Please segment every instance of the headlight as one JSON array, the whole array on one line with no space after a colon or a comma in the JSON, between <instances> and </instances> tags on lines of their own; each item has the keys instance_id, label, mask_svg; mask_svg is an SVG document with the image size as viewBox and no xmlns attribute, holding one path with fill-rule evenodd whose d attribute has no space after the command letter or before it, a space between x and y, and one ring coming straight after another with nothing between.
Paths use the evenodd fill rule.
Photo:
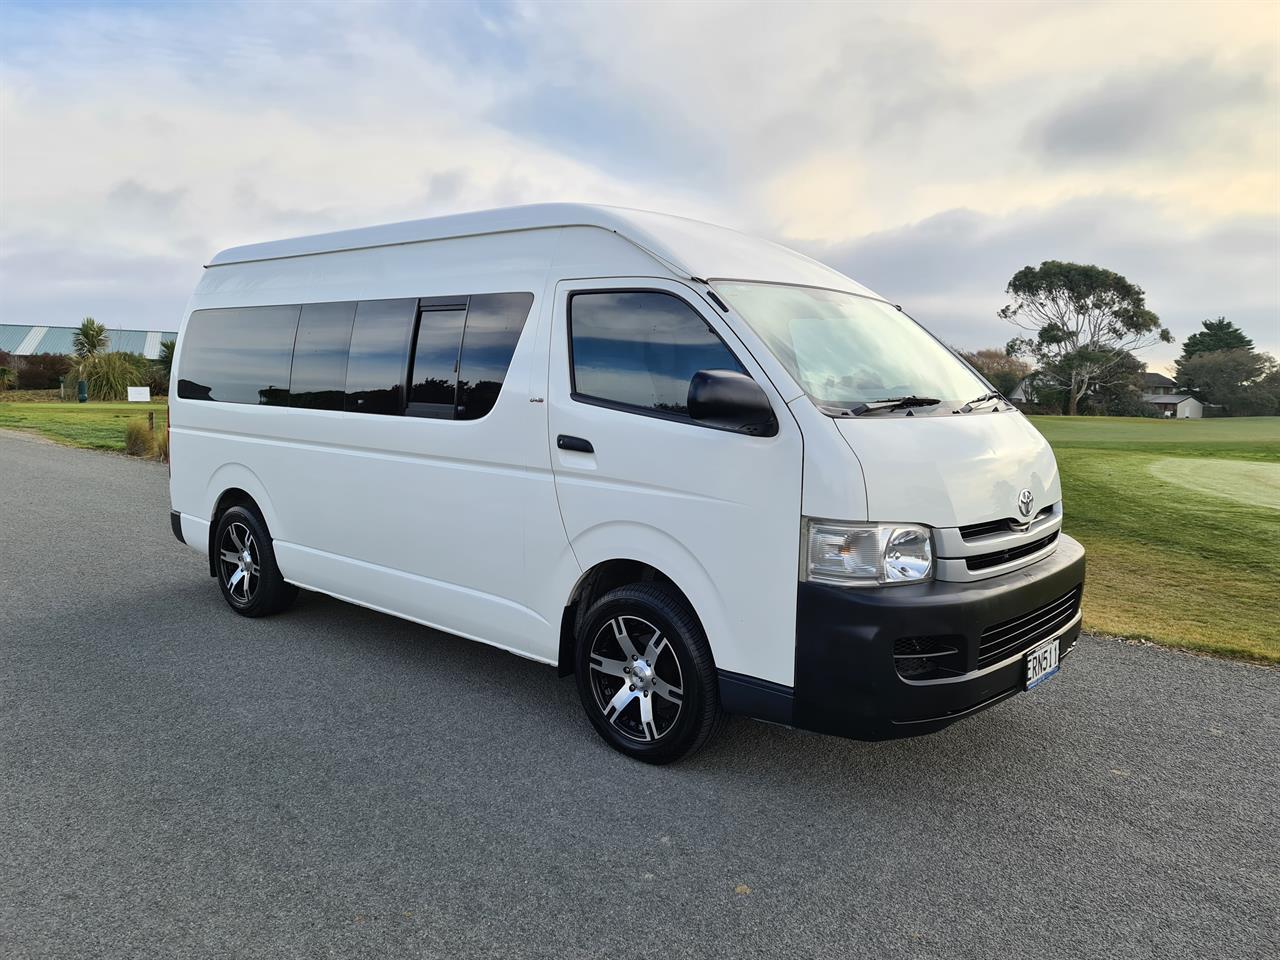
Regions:
<instances>
[{"instance_id":1,"label":"headlight","mask_svg":"<svg viewBox=\"0 0 1280 960\"><path fill-rule=\"evenodd\" d=\"M932 551L930 529L924 526L908 524L845 523L806 519L806 543L805 574L807 580L848 585L874 585L892 583L918 582L932 577Z\"/></svg>"}]
</instances>

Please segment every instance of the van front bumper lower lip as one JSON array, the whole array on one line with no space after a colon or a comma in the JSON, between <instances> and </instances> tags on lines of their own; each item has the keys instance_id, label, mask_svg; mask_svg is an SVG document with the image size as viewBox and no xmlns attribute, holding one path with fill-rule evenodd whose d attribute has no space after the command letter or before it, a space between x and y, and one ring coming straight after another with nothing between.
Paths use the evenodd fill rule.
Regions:
<instances>
[{"instance_id":1,"label":"van front bumper lower lip","mask_svg":"<svg viewBox=\"0 0 1280 960\"><path fill-rule=\"evenodd\" d=\"M1085 571L1084 549L1074 539L1061 535L1057 550L1046 559L1008 574L973 583L935 582L871 589L800 583L797 598L795 686L791 688L721 671L721 698L725 709L814 731L866 740L890 739L932 732L1021 691L1024 684L1024 651L1018 649L995 663L978 668L978 653L983 630L1029 613L1082 585ZM961 644L970 669L960 675L937 680L906 680L899 676L894 659L895 640L922 637L946 637ZM1064 660L1080 635L1079 614L1038 643L1057 635Z\"/></svg>"}]
</instances>

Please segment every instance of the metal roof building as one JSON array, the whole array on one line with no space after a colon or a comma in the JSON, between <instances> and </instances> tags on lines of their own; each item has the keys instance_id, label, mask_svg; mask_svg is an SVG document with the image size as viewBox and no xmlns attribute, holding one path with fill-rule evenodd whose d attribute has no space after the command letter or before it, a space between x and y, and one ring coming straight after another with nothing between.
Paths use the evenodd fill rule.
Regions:
<instances>
[{"instance_id":1,"label":"metal roof building","mask_svg":"<svg viewBox=\"0 0 1280 960\"><path fill-rule=\"evenodd\" d=\"M70 355L73 351L73 336L77 328L33 325L0 324L0 350L18 356L27 356L45 353ZM108 329L109 350L141 354L149 359L158 359L161 342L165 340L176 340L178 332L117 329Z\"/></svg>"}]
</instances>

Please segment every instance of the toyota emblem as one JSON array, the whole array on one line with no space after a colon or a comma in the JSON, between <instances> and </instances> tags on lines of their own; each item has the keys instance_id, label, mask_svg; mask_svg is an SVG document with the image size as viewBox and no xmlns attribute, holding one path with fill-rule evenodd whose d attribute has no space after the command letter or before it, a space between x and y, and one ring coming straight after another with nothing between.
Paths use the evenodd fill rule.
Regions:
<instances>
[{"instance_id":1,"label":"toyota emblem","mask_svg":"<svg viewBox=\"0 0 1280 960\"><path fill-rule=\"evenodd\" d=\"M1034 506L1034 497L1030 489L1022 489L1018 496L1017 503L1019 513L1025 518L1030 517Z\"/></svg>"}]
</instances>

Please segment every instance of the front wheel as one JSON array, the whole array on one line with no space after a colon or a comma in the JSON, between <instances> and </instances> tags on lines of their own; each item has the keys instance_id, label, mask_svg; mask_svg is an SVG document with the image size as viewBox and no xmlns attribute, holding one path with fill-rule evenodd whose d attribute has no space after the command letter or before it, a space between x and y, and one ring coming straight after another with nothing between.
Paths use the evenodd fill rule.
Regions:
<instances>
[{"instance_id":1,"label":"front wheel","mask_svg":"<svg viewBox=\"0 0 1280 960\"><path fill-rule=\"evenodd\" d=\"M666 764L694 752L711 737L720 715L717 676L710 649L698 620L674 591L658 583L626 585L609 592L593 605L579 624L575 668L580 698L592 724L612 747L634 758L654 764Z\"/></svg>"},{"instance_id":2,"label":"front wheel","mask_svg":"<svg viewBox=\"0 0 1280 960\"><path fill-rule=\"evenodd\" d=\"M255 512L244 507L236 506L225 511L220 518L214 537L215 567L223 596L230 607L242 616L259 617L285 610L296 599L298 588L284 580L276 563L272 542L264 522Z\"/></svg>"}]
</instances>

